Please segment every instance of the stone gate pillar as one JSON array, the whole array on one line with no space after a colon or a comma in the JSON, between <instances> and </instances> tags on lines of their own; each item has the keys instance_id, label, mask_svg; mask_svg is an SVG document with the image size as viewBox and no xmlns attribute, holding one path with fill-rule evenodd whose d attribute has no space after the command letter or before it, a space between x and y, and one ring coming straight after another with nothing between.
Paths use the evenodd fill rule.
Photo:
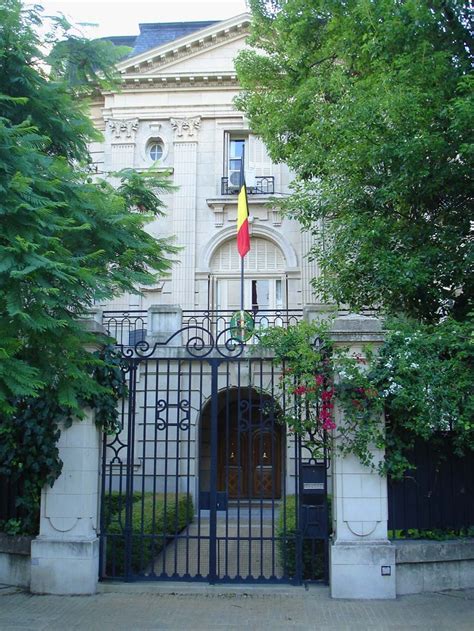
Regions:
<instances>
[{"instance_id":1,"label":"stone gate pillar","mask_svg":"<svg viewBox=\"0 0 474 631\"><path fill-rule=\"evenodd\" d=\"M74 422L71 427L62 429L58 445L60 457L63 463L62 473L52 487L47 486L42 490L40 516L40 533L31 543L31 592L43 594L94 594L97 588L98 578L99 545L98 532L99 498L100 444L101 433L95 424L94 412L85 409L85 418ZM93 321L87 321L86 325L89 330L100 330L100 325Z\"/></svg>"},{"instance_id":2,"label":"stone gate pillar","mask_svg":"<svg viewBox=\"0 0 474 631\"><path fill-rule=\"evenodd\" d=\"M395 572L395 548L387 538L388 512L387 479L361 464L356 456L339 456L335 448L333 455L333 540L330 549L330 585L332 598L384 599L396 597ZM347 348L348 352L364 354L364 347L368 345L379 346L383 340L381 324L377 318L351 314L334 320L332 336L336 346ZM385 454L373 447L374 462L380 461ZM336 410L336 423L339 427L344 421L342 410Z\"/></svg>"}]
</instances>

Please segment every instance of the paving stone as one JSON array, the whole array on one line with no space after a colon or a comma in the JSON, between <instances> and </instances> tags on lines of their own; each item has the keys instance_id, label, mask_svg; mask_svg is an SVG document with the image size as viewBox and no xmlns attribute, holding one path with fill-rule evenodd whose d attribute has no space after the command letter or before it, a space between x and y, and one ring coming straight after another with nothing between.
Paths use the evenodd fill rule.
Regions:
<instances>
[{"instance_id":1,"label":"paving stone","mask_svg":"<svg viewBox=\"0 0 474 631\"><path fill-rule=\"evenodd\" d=\"M190 630L195 631L214 629L243 629L250 631L277 631L285 629L327 631L332 630L373 631L417 629L422 630L472 630L474 626L474 590L467 590L403 596L394 601L342 601L330 600L328 588L313 586L306 590L302 588L272 593L270 588L254 590L246 586L246 592L234 593L219 587L213 594L204 589L199 593L163 593L159 591L161 584L154 584L156 591L140 592L140 584L123 585L122 590L85 597L32 595L26 592L0 589L0 631L67 631L71 630L106 631Z\"/></svg>"}]
</instances>

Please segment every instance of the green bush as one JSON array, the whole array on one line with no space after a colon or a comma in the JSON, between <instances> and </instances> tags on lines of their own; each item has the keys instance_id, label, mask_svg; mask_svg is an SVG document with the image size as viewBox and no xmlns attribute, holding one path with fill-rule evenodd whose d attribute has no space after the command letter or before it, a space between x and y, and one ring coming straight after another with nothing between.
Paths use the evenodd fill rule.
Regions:
<instances>
[{"instance_id":1,"label":"green bush","mask_svg":"<svg viewBox=\"0 0 474 631\"><path fill-rule=\"evenodd\" d=\"M131 545L131 567L132 573L143 572L151 561L156 557L166 544L180 533L193 520L194 510L191 496L186 494L166 495L166 510L164 494L142 493L134 493L132 510ZM105 532L107 537L106 554L106 572L108 576L123 576L125 572L125 548L126 544L125 521L125 497L117 493L113 493L105 499L104 514Z\"/></svg>"},{"instance_id":2,"label":"green bush","mask_svg":"<svg viewBox=\"0 0 474 631\"><path fill-rule=\"evenodd\" d=\"M409 529L404 530L400 529L387 531L390 539L398 540L399 539L424 539L441 541L453 539L474 537L474 525L467 528L451 529L453 528Z\"/></svg>"},{"instance_id":3,"label":"green bush","mask_svg":"<svg viewBox=\"0 0 474 631\"><path fill-rule=\"evenodd\" d=\"M280 512L277 531L279 558L281 565L286 576L293 577L296 575L296 505L295 496L291 495L286 497L286 512L282 507ZM324 552L325 541L321 540L304 539L302 553L302 578L305 580L323 580L325 576L324 561L325 563ZM331 523L331 498L327 497L329 526Z\"/></svg>"}]
</instances>

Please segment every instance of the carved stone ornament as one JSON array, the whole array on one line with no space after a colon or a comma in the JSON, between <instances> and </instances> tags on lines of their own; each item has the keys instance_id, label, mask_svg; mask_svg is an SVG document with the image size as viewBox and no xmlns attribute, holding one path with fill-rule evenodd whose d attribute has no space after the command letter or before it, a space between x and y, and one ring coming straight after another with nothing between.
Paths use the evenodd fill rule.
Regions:
<instances>
[{"instance_id":1,"label":"carved stone ornament","mask_svg":"<svg viewBox=\"0 0 474 631\"><path fill-rule=\"evenodd\" d=\"M175 134L175 140L197 140L198 132L200 128L201 124L201 116L190 118L185 118L179 119L171 118L170 121L171 125L174 130Z\"/></svg>"},{"instance_id":2,"label":"carved stone ornament","mask_svg":"<svg viewBox=\"0 0 474 631\"><path fill-rule=\"evenodd\" d=\"M129 139L133 140L138 129L139 125L139 121L138 117L133 119L124 120L112 119L107 119L107 126L111 131L114 138L122 140Z\"/></svg>"}]
</instances>

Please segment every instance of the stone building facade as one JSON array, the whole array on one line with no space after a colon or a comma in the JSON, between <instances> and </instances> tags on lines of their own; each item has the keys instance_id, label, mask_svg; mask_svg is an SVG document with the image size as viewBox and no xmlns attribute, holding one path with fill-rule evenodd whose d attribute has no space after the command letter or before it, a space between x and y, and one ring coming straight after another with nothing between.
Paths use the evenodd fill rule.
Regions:
<instances>
[{"instance_id":1,"label":"stone building facade","mask_svg":"<svg viewBox=\"0 0 474 631\"><path fill-rule=\"evenodd\" d=\"M268 204L270 196L278 197L287 194L291 175L286 165L272 163L261 140L253 134L243 114L235 109L233 101L239 90L233 59L244 48L249 25L249 15L243 15L221 22L142 25L131 55L118 65L124 83L120 91L106 94L92 106L93 123L104 133L104 142L91 146L92 159L99 173L108 173L123 168L168 170L177 191L165 197L167 216L154 222L150 227L151 232L160 236L175 236L177 244L182 247L169 278L160 280L142 295L121 296L106 309L146 309L151 305L178 305L185 310L234 310L240 307L240 261L235 247L238 181L241 161L244 154L246 180L249 193L251 250L245 261L245 308L257 305L260 310L299 309L316 301L309 284L310 279L317 275L317 268L305 257L310 247L310 237L301 231L297 222L281 217L280 211Z\"/></svg>"}]
</instances>

